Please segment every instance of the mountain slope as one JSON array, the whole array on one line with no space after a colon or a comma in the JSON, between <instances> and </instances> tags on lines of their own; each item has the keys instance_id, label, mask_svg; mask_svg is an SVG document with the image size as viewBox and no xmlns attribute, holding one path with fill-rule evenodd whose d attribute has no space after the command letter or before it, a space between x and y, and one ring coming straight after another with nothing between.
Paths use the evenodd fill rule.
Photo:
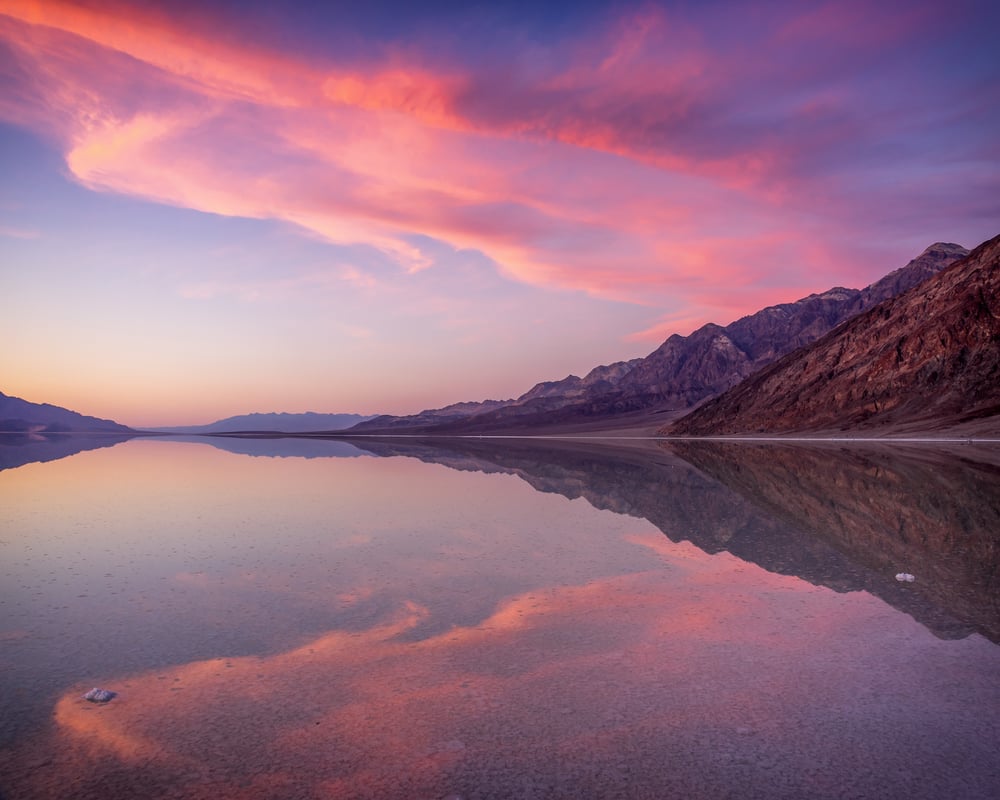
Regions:
<instances>
[{"instance_id":1,"label":"mountain slope","mask_svg":"<svg viewBox=\"0 0 1000 800\"><path fill-rule=\"evenodd\" d=\"M488 412L514 401L485 400L480 402L460 402L436 409L428 409L414 415L402 416L382 415L360 423L349 429L353 432L407 432L417 429L421 430L433 428L453 422L459 421L483 412Z\"/></svg>"},{"instance_id":2,"label":"mountain slope","mask_svg":"<svg viewBox=\"0 0 1000 800\"><path fill-rule=\"evenodd\" d=\"M971 430L1000 429L1000 235L976 248L971 254L925 282L849 320L814 343L788 355L661 432L679 435L808 432L843 430L933 430L965 426Z\"/></svg>"},{"instance_id":3,"label":"mountain slope","mask_svg":"<svg viewBox=\"0 0 1000 800\"><path fill-rule=\"evenodd\" d=\"M343 430L373 417L356 414L330 414L311 412L300 413L272 412L270 413L254 413L229 417L206 425L165 427L154 429L166 433L184 433L188 434L238 432L278 432L295 433Z\"/></svg>"},{"instance_id":4,"label":"mountain slope","mask_svg":"<svg viewBox=\"0 0 1000 800\"><path fill-rule=\"evenodd\" d=\"M0 393L0 431L7 432L57 433L80 432L114 432L123 433L132 432L131 428L109 420L88 416L57 406L45 403L39 404Z\"/></svg>"},{"instance_id":5,"label":"mountain slope","mask_svg":"<svg viewBox=\"0 0 1000 800\"><path fill-rule=\"evenodd\" d=\"M771 306L724 327L710 323L686 336L673 335L645 358L596 367L583 378L571 375L560 381L540 383L515 400L460 404L407 417L380 417L352 428L352 432L376 433L391 432L477 433L535 429L556 425L587 425L642 411L675 417L722 392L782 355L819 338L837 324L882 301L921 282L968 253L966 249L951 243L935 243L906 265L862 290L837 287L790 303Z\"/></svg>"}]
</instances>

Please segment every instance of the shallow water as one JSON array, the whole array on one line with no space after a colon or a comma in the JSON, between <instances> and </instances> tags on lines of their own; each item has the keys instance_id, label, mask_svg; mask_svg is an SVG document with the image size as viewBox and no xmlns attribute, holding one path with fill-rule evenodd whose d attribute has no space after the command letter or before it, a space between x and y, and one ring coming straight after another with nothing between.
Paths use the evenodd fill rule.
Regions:
<instances>
[{"instance_id":1,"label":"shallow water","mask_svg":"<svg viewBox=\"0 0 1000 800\"><path fill-rule=\"evenodd\" d=\"M0 798L351 798L994 797L1000 775L1000 471L992 451L864 446L632 445L483 440L134 440L66 455L67 443L10 443L3 453L0 493ZM92 686L119 693L104 706L81 699ZM914 573L913 584L895 581L896 572Z\"/></svg>"}]
</instances>

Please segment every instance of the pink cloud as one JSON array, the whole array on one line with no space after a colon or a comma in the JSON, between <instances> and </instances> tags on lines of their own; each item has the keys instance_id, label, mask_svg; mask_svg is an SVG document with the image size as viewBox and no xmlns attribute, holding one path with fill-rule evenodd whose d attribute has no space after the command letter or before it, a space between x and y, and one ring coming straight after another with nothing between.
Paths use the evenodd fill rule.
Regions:
<instances>
[{"instance_id":1,"label":"pink cloud","mask_svg":"<svg viewBox=\"0 0 1000 800\"><path fill-rule=\"evenodd\" d=\"M4 237L20 239L38 239L42 235L40 231L30 228L26 228L3 225L0 225L0 237Z\"/></svg>"},{"instance_id":2,"label":"pink cloud","mask_svg":"<svg viewBox=\"0 0 1000 800\"><path fill-rule=\"evenodd\" d=\"M641 338L669 330L670 320L726 322L763 304L793 300L806 290L826 289L843 228L858 220L858 172L838 184L821 173L844 159L842 143L869 137L868 123L855 109L858 88L838 82L827 63L817 60L812 84L781 59L817 38L824 53L832 52L862 11L829 6L791 14L771 35L773 58L747 59L748 44L714 50L695 21L650 8L621 14L608 28L553 45L551 53L517 52L502 70L464 64L456 57L432 58L423 41L405 49L380 45L365 63L324 62L216 33L228 27L207 12L175 19L148 7L15 2L4 5L0 35L14 54L16 86L0 106L0 115L58 138L73 176L86 186L218 214L285 221L337 244L372 244L409 273L433 263L408 241L416 233L486 254L505 276L527 283L667 309L662 322L635 335ZM864 37L851 48L869 55L926 24L925 15L910 15L901 29ZM867 268L884 272L896 263Z\"/></svg>"}]
</instances>

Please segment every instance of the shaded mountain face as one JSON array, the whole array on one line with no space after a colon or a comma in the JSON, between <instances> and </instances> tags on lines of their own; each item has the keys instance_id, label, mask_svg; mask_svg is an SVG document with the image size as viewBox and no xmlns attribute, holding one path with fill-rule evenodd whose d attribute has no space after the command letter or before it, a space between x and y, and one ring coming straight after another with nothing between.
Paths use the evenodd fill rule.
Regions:
<instances>
[{"instance_id":1,"label":"shaded mountain face","mask_svg":"<svg viewBox=\"0 0 1000 800\"><path fill-rule=\"evenodd\" d=\"M727 552L776 574L791 575L838 592L867 591L913 617L941 638L960 638L974 631L1000 643L1000 538L1000 468L994 451L962 446L954 450L877 445L817 446L699 442L648 443L645 448L596 447L583 442L449 438L378 439L358 438L354 446L380 456L407 456L455 469L516 475L539 491L586 499L593 507L648 520L673 542L688 541L707 553ZM894 574L904 571L918 575L914 584L899 583Z\"/></svg>"},{"instance_id":2,"label":"shaded mountain face","mask_svg":"<svg viewBox=\"0 0 1000 800\"><path fill-rule=\"evenodd\" d=\"M372 415L346 414L333 414L310 412L298 413L273 412L269 413L254 413L230 417L204 425L163 427L152 429L160 432L190 434L248 432L284 432L289 433L337 431L346 429L360 422L372 419Z\"/></svg>"},{"instance_id":3,"label":"shaded mountain face","mask_svg":"<svg viewBox=\"0 0 1000 800\"><path fill-rule=\"evenodd\" d=\"M784 357L660 432L686 436L767 433L852 431L876 433L949 430L972 435L1000 431L1000 235L975 249L970 255L917 286L862 313L811 344Z\"/></svg>"},{"instance_id":4,"label":"shaded mountain face","mask_svg":"<svg viewBox=\"0 0 1000 800\"><path fill-rule=\"evenodd\" d=\"M0 432L15 433L61 433L94 432L125 433L133 432L131 428L109 420L88 416L60 407L48 404L38 404L0 393Z\"/></svg>"},{"instance_id":5,"label":"shaded mountain face","mask_svg":"<svg viewBox=\"0 0 1000 800\"><path fill-rule=\"evenodd\" d=\"M754 372L788 352L818 339L839 323L900 292L913 287L969 252L957 244L937 243L906 265L862 290L837 288L790 303L769 307L724 327L709 323L688 336L673 335L647 357L597 367L582 378L571 375L559 381L541 382L515 400L459 404L406 417L381 416L352 428L359 433L418 431L442 433L480 433L595 421L646 410L673 418L730 388Z\"/></svg>"}]
</instances>

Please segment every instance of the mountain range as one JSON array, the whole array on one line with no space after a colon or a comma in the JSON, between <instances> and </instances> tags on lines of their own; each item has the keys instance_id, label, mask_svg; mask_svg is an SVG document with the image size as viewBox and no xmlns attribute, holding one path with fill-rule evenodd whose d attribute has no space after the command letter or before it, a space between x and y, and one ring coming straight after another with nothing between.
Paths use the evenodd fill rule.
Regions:
<instances>
[{"instance_id":1,"label":"mountain range","mask_svg":"<svg viewBox=\"0 0 1000 800\"><path fill-rule=\"evenodd\" d=\"M156 432L192 434L259 433L442 434L446 435L570 433L609 430L687 436L802 432L823 433L842 431L897 433L943 430L970 436L998 433L1000 404L1000 236L970 251L954 243L935 243L906 265L863 289L834 288L793 302L768 307L725 326L708 323L687 336L673 335L646 357L597 366L585 375L538 383L516 399L458 403L408 416L303 413L258 413L231 417L205 425L161 428ZM0 394L0 430L26 433L95 432L134 433L129 427L47 404L38 404Z\"/></svg>"},{"instance_id":2,"label":"mountain range","mask_svg":"<svg viewBox=\"0 0 1000 800\"><path fill-rule=\"evenodd\" d=\"M255 432L265 433L272 432L299 433L308 432L331 432L343 430L365 421L372 419L374 415L346 414L334 414L311 412L298 413L272 412L270 413L254 413L229 417L208 424L191 426L160 427L152 430L164 433L193 434Z\"/></svg>"},{"instance_id":3,"label":"mountain range","mask_svg":"<svg viewBox=\"0 0 1000 800\"><path fill-rule=\"evenodd\" d=\"M926 281L849 320L810 345L792 352L661 432L676 435L703 435L841 431L924 432L945 428L953 432L968 431L970 435L995 429L1000 413L1000 235L976 248L972 253Z\"/></svg>"},{"instance_id":4,"label":"mountain range","mask_svg":"<svg viewBox=\"0 0 1000 800\"><path fill-rule=\"evenodd\" d=\"M539 383L514 400L459 403L409 416L380 416L351 428L351 433L430 433L457 434L564 431L627 422L661 424L684 415L701 403L729 389L782 356L816 340L841 323L925 281L970 252L955 243L935 243L908 264L861 290L838 287L785 304L771 306L724 327L709 323L687 336L673 335L646 357L599 366L582 378L572 375L558 381Z\"/></svg>"},{"instance_id":5,"label":"mountain range","mask_svg":"<svg viewBox=\"0 0 1000 800\"><path fill-rule=\"evenodd\" d=\"M37 434L42 433L77 433L81 432L122 433L134 433L132 429L113 421L84 415L68 409L46 403L35 403L16 397L6 395L0 392L0 432Z\"/></svg>"}]
</instances>

